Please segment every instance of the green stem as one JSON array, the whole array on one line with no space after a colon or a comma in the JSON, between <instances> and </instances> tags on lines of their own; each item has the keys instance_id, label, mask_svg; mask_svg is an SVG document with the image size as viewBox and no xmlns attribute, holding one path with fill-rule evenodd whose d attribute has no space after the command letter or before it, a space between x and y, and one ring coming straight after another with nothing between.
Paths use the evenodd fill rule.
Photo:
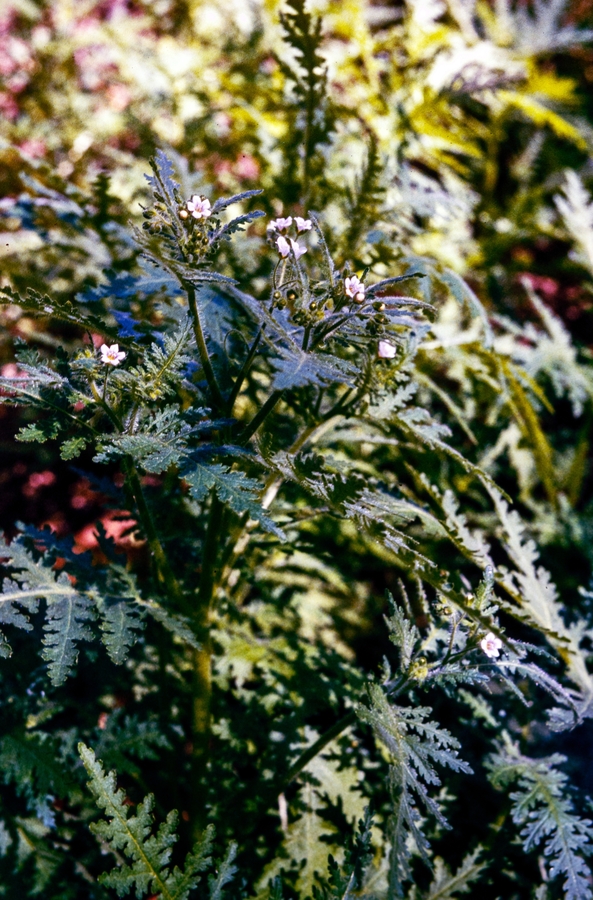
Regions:
<instances>
[{"instance_id":1,"label":"green stem","mask_svg":"<svg viewBox=\"0 0 593 900\"><path fill-rule=\"evenodd\" d=\"M225 408L225 402L217 382L215 374L211 363L202 328L197 305L195 288L191 285L186 283L185 288L187 292L189 308L192 318L194 333L201 363L213 398L217 407L221 409Z\"/></svg>"},{"instance_id":2,"label":"green stem","mask_svg":"<svg viewBox=\"0 0 593 900\"><path fill-rule=\"evenodd\" d=\"M238 439L238 444L246 444L249 440L258 429L265 419L272 411L283 396L284 391L278 390L272 393L252 420L246 427Z\"/></svg>"},{"instance_id":3,"label":"green stem","mask_svg":"<svg viewBox=\"0 0 593 900\"><path fill-rule=\"evenodd\" d=\"M351 711L344 716L322 735L309 747L302 753L288 771L284 780L284 786L290 784L315 756L316 756L332 741L348 728L356 722L357 717L355 711Z\"/></svg>"},{"instance_id":4,"label":"green stem","mask_svg":"<svg viewBox=\"0 0 593 900\"><path fill-rule=\"evenodd\" d=\"M235 401L239 393L246 376L250 369L258 347L264 332L266 325L264 322L259 330L255 338L241 369L236 379L227 402L227 413L231 416Z\"/></svg>"},{"instance_id":5,"label":"green stem","mask_svg":"<svg viewBox=\"0 0 593 900\"><path fill-rule=\"evenodd\" d=\"M134 499L139 520L147 539L156 574L157 580L162 588L166 590L168 596L179 602L183 600L183 592L172 570L157 533L155 525L144 495L139 475L131 459L124 459L123 464L124 470Z\"/></svg>"},{"instance_id":6,"label":"green stem","mask_svg":"<svg viewBox=\"0 0 593 900\"><path fill-rule=\"evenodd\" d=\"M199 838L207 825L207 771L210 753L211 732L212 656L211 621L213 601L218 570L218 549L221 538L224 510L224 504L213 493L208 524L202 559L202 568L196 606L192 616L196 633L201 644L200 649L194 650L192 660L193 680L192 687L192 788L190 804L191 810L190 815L193 840Z\"/></svg>"},{"instance_id":7,"label":"green stem","mask_svg":"<svg viewBox=\"0 0 593 900\"><path fill-rule=\"evenodd\" d=\"M124 457L122 465L135 503L139 521L148 543L158 583L162 587L166 589L168 595L178 601L182 601L183 595L182 590L170 567L168 560L161 543L143 492L141 481L137 470L131 457ZM118 415L100 395L94 382L90 382L91 390L95 399L102 407L119 433L124 433L124 427Z\"/></svg>"}]
</instances>

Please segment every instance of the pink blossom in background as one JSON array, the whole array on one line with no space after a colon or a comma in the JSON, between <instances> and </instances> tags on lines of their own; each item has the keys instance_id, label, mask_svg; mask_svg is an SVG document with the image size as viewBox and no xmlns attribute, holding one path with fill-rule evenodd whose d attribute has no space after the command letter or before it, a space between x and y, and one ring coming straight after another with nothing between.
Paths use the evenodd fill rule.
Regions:
<instances>
[{"instance_id":1,"label":"pink blossom in background","mask_svg":"<svg viewBox=\"0 0 593 900\"><path fill-rule=\"evenodd\" d=\"M109 106L117 112L125 110L132 100L132 96L129 89L126 85L119 83L111 84L106 88L106 95Z\"/></svg>"},{"instance_id":2,"label":"pink blossom in background","mask_svg":"<svg viewBox=\"0 0 593 900\"><path fill-rule=\"evenodd\" d=\"M42 139L33 139L24 140L19 146L19 149L26 155L34 159L44 158L47 148L45 143Z\"/></svg>"},{"instance_id":3,"label":"pink blossom in background","mask_svg":"<svg viewBox=\"0 0 593 900\"><path fill-rule=\"evenodd\" d=\"M235 165L235 172L239 178L247 180L254 180L258 178L260 174L260 167L258 162L251 154L241 154Z\"/></svg>"},{"instance_id":4,"label":"pink blossom in background","mask_svg":"<svg viewBox=\"0 0 593 900\"><path fill-rule=\"evenodd\" d=\"M31 473L26 483L22 488L22 492L26 497L31 498L36 496L40 489L53 485L56 481L56 474L48 470L41 472Z\"/></svg>"},{"instance_id":5,"label":"pink blossom in background","mask_svg":"<svg viewBox=\"0 0 593 900\"><path fill-rule=\"evenodd\" d=\"M379 358L384 359L392 359L396 357L397 353L397 349L395 345L388 341L384 340L379 340L378 345L377 354Z\"/></svg>"},{"instance_id":6,"label":"pink blossom in background","mask_svg":"<svg viewBox=\"0 0 593 900\"><path fill-rule=\"evenodd\" d=\"M19 116L19 108L13 96L6 92L0 92L0 113L4 114L9 120L13 121Z\"/></svg>"}]
</instances>

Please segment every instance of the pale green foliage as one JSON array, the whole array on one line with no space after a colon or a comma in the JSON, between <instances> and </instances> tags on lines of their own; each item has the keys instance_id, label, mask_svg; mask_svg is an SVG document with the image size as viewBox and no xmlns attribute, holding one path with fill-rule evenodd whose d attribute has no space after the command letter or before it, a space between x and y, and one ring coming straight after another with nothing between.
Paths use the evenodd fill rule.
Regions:
<instances>
[{"instance_id":1,"label":"pale green foliage","mask_svg":"<svg viewBox=\"0 0 593 900\"><path fill-rule=\"evenodd\" d=\"M541 847L549 866L550 878L564 877L563 887L566 900L587 900L592 896L590 870L583 859L583 853L590 854L592 849L593 825L589 819L583 819L576 815L571 801L565 794L568 778L556 767L565 762L565 757L558 754L543 759L531 759L521 754L516 744L507 739L500 751L492 756L488 763L491 779L496 786L503 788L515 783L519 788L509 795L513 803L512 812L514 823L522 827L520 833L525 851Z\"/></svg>"},{"instance_id":2,"label":"pale green foliage","mask_svg":"<svg viewBox=\"0 0 593 900\"><path fill-rule=\"evenodd\" d=\"M429 786L437 786L441 783L435 765L448 767L457 772L469 773L472 769L458 757L459 742L447 731L439 727L430 717L431 709L424 707L408 708L390 704L383 690L377 685L370 684L369 689L369 706L359 706L357 712L360 719L372 726L378 738L388 750L391 762L390 777L393 805L389 836L391 847L389 888L397 896L403 896L401 883L409 878L410 837L414 840L417 850L427 860L429 844L421 829L419 803L445 827L447 823L438 803L428 792Z\"/></svg>"},{"instance_id":3,"label":"pale green foliage","mask_svg":"<svg viewBox=\"0 0 593 900\"><path fill-rule=\"evenodd\" d=\"M427 892L421 894L415 886L408 895L408 900L449 900L460 895L469 893L472 889L472 883L479 878L487 864L479 858L483 849L478 847L464 858L463 862L455 872L451 873L442 859L436 857L434 865L434 877Z\"/></svg>"},{"instance_id":4,"label":"pale green foliage","mask_svg":"<svg viewBox=\"0 0 593 900\"><path fill-rule=\"evenodd\" d=\"M565 183L563 187L564 195L558 195L555 199L556 205L577 248L577 258L588 270L593 276L593 202L584 187L582 182L576 172L568 170L565 177Z\"/></svg>"},{"instance_id":5,"label":"pale green foliage","mask_svg":"<svg viewBox=\"0 0 593 900\"><path fill-rule=\"evenodd\" d=\"M292 866L298 867L299 871L296 887L302 897L314 896L314 886L319 879L326 877L328 869L328 851L327 836L333 836L339 847L341 843L339 832L323 817L328 798L333 805L341 804L348 821L353 826L364 815L365 801L360 789L356 770L349 768L341 768L337 762L331 758L332 745L330 744L325 752L315 757L305 768L304 783L299 792L299 811L293 821L283 823L284 831L283 848ZM264 872L260 884L263 891L268 884L286 868L286 860L280 856ZM341 863L345 857L341 848L336 855L337 861ZM286 813L286 800L283 794L277 802L284 804ZM316 736L311 734L308 741L312 743Z\"/></svg>"}]
</instances>

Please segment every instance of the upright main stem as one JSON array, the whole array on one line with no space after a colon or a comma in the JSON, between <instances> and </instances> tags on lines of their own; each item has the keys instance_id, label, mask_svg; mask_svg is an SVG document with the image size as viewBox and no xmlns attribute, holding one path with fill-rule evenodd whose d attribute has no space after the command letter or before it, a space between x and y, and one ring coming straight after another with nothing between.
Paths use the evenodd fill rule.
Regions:
<instances>
[{"instance_id":1,"label":"upright main stem","mask_svg":"<svg viewBox=\"0 0 593 900\"><path fill-rule=\"evenodd\" d=\"M195 631L201 644L200 649L193 651L192 717L192 779L191 816L192 838L197 839L204 832L207 816L207 769L209 760L211 735L212 653L211 625L212 605L218 571L218 546L220 541L224 507L217 496L213 493L205 543L203 553L202 568L195 609L192 614Z\"/></svg>"}]
</instances>

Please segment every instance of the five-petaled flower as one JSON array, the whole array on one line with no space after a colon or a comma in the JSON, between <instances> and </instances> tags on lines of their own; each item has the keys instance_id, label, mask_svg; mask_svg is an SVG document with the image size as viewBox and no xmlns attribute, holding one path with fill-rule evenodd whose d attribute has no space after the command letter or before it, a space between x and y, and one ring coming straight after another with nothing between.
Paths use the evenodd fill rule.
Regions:
<instances>
[{"instance_id":1,"label":"five-petaled flower","mask_svg":"<svg viewBox=\"0 0 593 900\"><path fill-rule=\"evenodd\" d=\"M362 303L365 298L365 286L356 275L345 277L344 283L344 287L346 295L352 298L357 302Z\"/></svg>"},{"instance_id":2,"label":"five-petaled flower","mask_svg":"<svg viewBox=\"0 0 593 900\"><path fill-rule=\"evenodd\" d=\"M397 353L397 347L389 341L383 340L378 341L378 348L377 353L379 358L384 359L392 359L396 357Z\"/></svg>"},{"instance_id":3,"label":"five-petaled flower","mask_svg":"<svg viewBox=\"0 0 593 900\"><path fill-rule=\"evenodd\" d=\"M488 633L480 642L480 646L484 653L490 658L497 658L500 654L500 650L503 645L502 641L492 633Z\"/></svg>"},{"instance_id":4,"label":"five-petaled flower","mask_svg":"<svg viewBox=\"0 0 593 900\"><path fill-rule=\"evenodd\" d=\"M297 215L294 219L296 224L298 233L312 230L312 221L298 216Z\"/></svg>"},{"instance_id":5,"label":"five-petaled flower","mask_svg":"<svg viewBox=\"0 0 593 900\"><path fill-rule=\"evenodd\" d=\"M200 219L208 218L212 213L211 204L209 200L196 194L194 194L186 204L188 210L191 214L193 218Z\"/></svg>"},{"instance_id":6,"label":"five-petaled flower","mask_svg":"<svg viewBox=\"0 0 593 900\"><path fill-rule=\"evenodd\" d=\"M288 217L284 218L280 217L271 221L266 228L271 229L281 232L289 228L292 224L292 217Z\"/></svg>"},{"instance_id":7,"label":"five-petaled flower","mask_svg":"<svg viewBox=\"0 0 593 900\"><path fill-rule=\"evenodd\" d=\"M110 346L104 344L100 346L101 362L107 365L116 366L120 364L126 356L125 352L119 350L119 344L114 344Z\"/></svg>"},{"instance_id":8,"label":"five-petaled flower","mask_svg":"<svg viewBox=\"0 0 593 900\"><path fill-rule=\"evenodd\" d=\"M278 250L282 258L286 258L290 254L291 249L297 261L307 251L307 248L300 245L292 239L287 240L282 236L277 238L276 243Z\"/></svg>"}]
</instances>

